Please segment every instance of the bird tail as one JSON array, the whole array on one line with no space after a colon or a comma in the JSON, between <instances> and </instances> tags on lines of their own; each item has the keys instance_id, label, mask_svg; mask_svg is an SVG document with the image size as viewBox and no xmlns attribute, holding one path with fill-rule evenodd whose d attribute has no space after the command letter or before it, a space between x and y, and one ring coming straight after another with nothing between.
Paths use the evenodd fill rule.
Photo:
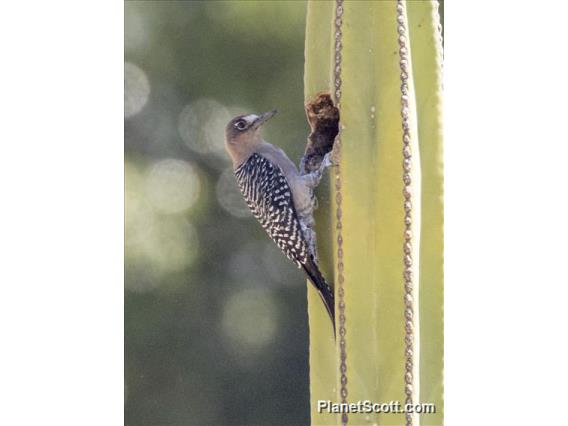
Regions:
<instances>
[{"instance_id":1,"label":"bird tail","mask_svg":"<svg viewBox=\"0 0 568 426\"><path fill-rule=\"evenodd\" d=\"M334 293L333 289L326 281L311 255L309 259L303 266L303 268L310 280L317 290L331 319L332 325L333 325L334 335L336 331L335 326L335 312Z\"/></svg>"}]
</instances>

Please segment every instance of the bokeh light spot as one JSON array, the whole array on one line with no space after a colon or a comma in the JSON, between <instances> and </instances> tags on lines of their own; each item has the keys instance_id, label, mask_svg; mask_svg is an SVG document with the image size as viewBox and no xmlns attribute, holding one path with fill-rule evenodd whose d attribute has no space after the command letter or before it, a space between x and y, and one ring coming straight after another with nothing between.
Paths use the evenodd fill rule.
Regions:
<instances>
[{"instance_id":1,"label":"bokeh light spot","mask_svg":"<svg viewBox=\"0 0 568 426\"><path fill-rule=\"evenodd\" d=\"M192 224L182 219L164 218L164 220L159 221L155 227L151 237L145 240L143 248L146 255L161 272L174 272L179 271L191 265L196 257L198 249L198 245L197 232Z\"/></svg>"},{"instance_id":2,"label":"bokeh light spot","mask_svg":"<svg viewBox=\"0 0 568 426\"><path fill-rule=\"evenodd\" d=\"M167 283L166 275L186 269L194 263L199 253L199 245L197 229L182 216L174 215L164 215L149 199L148 194L149 176L144 176L132 163L126 162L125 167L125 285L128 290L139 292L145 292L153 290ZM187 163L182 161L182 171L186 169ZM170 203L160 204L170 206ZM171 170L170 166L165 169Z\"/></svg>"},{"instance_id":3,"label":"bokeh light spot","mask_svg":"<svg viewBox=\"0 0 568 426\"><path fill-rule=\"evenodd\" d=\"M277 328L277 305L270 291L265 289L249 288L230 295L224 307L222 322L222 328L230 345L237 353L242 355L253 354L264 348L274 339Z\"/></svg>"},{"instance_id":4,"label":"bokeh light spot","mask_svg":"<svg viewBox=\"0 0 568 426\"><path fill-rule=\"evenodd\" d=\"M192 207L198 198L200 190L200 180L195 166L183 160L171 159L167 159L156 162L151 168L146 179L146 193L148 198L155 208L164 213L178 213L186 210Z\"/></svg>"},{"instance_id":5,"label":"bokeh light spot","mask_svg":"<svg viewBox=\"0 0 568 426\"><path fill-rule=\"evenodd\" d=\"M129 52L138 51L147 45L149 37L148 32L149 24L145 18L145 15L138 10L140 6L133 2L125 2L124 9L124 18L125 22L124 29L124 45L125 51Z\"/></svg>"},{"instance_id":6,"label":"bokeh light spot","mask_svg":"<svg viewBox=\"0 0 568 426\"><path fill-rule=\"evenodd\" d=\"M237 184L235 176L232 168L227 168L219 177L216 188L217 201L222 208L232 215L238 218L247 218L252 217L250 210L246 204Z\"/></svg>"},{"instance_id":7,"label":"bokeh light spot","mask_svg":"<svg viewBox=\"0 0 568 426\"><path fill-rule=\"evenodd\" d=\"M211 99L199 99L185 107L180 114L179 118L178 127L179 134L186 145L192 150L201 154L214 154L220 156L226 157L224 150L224 130L231 117L229 110L218 102Z\"/></svg>"},{"instance_id":8,"label":"bokeh light spot","mask_svg":"<svg viewBox=\"0 0 568 426\"><path fill-rule=\"evenodd\" d=\"M129 62L125 62L124 67L124 115L126 119L133 116L140 112L147 102L150 94L150 83L145 73L141 68L134 64Z\"/></svg>"},{"instance_id":9,"label":"bokeh light spot","mask_svg":"<svg viewBox=\"0 0 568 426\"><path fill-rule=\"evenodd\" d=\"M134 165L127 162L125 166L125 244L126 248L137 244L146 237L148 233L152 231L155 220L154 210L151 204L140 193L140 187L143 181L143 176Z\"/></svg>"},{"instance_id":10,"label":"bokeh light spot","mask_svg":"<svg viewBox=\"0 0 568 426\"><path fill-rule=\"evenodd\" d=\"M150 232L141 228L131 230L126 234L125 268L126 276L125 285L128 290L139 292L145 292L153 290L167 283L165 275L183 270L191 266L197 258L199 247L197 232L192 224L183 219L172 216L159 216Z\"/></svg>"}]
</instances>

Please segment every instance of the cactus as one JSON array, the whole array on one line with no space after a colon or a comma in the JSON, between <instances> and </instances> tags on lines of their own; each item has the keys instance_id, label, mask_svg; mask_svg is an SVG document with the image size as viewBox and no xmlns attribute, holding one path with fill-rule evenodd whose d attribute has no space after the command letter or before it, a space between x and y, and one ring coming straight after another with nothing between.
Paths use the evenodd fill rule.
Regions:
<instances>
[{"instance_id":1,"label":"cactus","mask_svg":"<svg viewBox=\"0 0 568 426\"><path fill-rule=\"evenodd\" d=\"M346 2L342 4L341 127L341 170L342 242L345 283L346 351L348 402L368 400L379 403L405 400L405 311L403 271L404 217L402 168L401 75L397 25L397 1ZM415 328L414 402L435 403L437 413L411 417L414 424L443 424L442 378L443 358L443 269L442 260L443 240L441 98L441 48L437 2L412 1L405 4L406 24L409 40L409 107L412 159L412 201ZM308 285L308 304L310 331L310 366L311 418L314 425L342 424L341 415L318 412L318 400L340 401L339 347L317 293ZM307 102L323 91L334 92L336 2L309 1L307 8L305 63L305 97ZM330 188L320 195L320 208L317 215L320 258L324 274L332 277L338 291L335 182L332 173ZM404 414L349 414L349 424L405 424Z\"/></svg>"}]
</instances>

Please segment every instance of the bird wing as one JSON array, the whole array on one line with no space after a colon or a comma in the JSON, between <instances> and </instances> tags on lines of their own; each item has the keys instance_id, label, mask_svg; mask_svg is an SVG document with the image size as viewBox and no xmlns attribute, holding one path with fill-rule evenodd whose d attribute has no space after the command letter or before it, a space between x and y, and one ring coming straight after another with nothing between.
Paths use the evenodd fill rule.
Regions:
<instances>
[{"instance_id":1,"label":"bird wing","mask_svg":"<svg viewBox=\"0 0 568 426\"><path fill-rule=\"evenodd\" d=\"M288 258L294 262L299 268L303 268L310 280L317 289L330 316L335 332L334 311L334 295L333 290L325 280L314 259L311 255L294 205L292 191L282 170L266 158L256 153L235 170L238 185L251 211L271 238Z\"/></svg>"},{"instance_id":2,"label":"bird wing","mask_svg":"<svg viewBox=\"0 0 568 426\"><path fill-rule=\"evenodd\" d=\"M287 257L301 267L308 262L309 251L293 201L292 191L285 177L280 168L264 157L256 153L235 170L238 185L250 210L271 238L284 253Z\"/></svg>"}]
</instances>

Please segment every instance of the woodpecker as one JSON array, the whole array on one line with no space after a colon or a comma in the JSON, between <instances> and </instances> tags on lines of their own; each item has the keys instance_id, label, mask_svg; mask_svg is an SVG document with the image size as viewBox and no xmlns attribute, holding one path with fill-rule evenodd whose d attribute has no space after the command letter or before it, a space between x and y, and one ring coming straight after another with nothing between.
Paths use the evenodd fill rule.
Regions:
<instances>
[{"instance_id":1,"label":"woodpecker","mask_svg":"<svg viewBox=\"0 0 568 426\"><path fill-rule=\"evenodd\" d=\"M314 189L319 183L326 168L332 165L329 152L324 158L319 167L313 172L301 174L296 166L281 149L265 141L260 132L262 125L276 114L275 110L260 115L252 114L236 116L227 124L225 131L225 147L232 160L234 173L240 190L253 215L260 223L269 236L286 256L303 270L318 292L331 319L335 334L334 307L334 291L324 278L318 266L313 212L316 207Z\"/></svg>"}]
</instances>

